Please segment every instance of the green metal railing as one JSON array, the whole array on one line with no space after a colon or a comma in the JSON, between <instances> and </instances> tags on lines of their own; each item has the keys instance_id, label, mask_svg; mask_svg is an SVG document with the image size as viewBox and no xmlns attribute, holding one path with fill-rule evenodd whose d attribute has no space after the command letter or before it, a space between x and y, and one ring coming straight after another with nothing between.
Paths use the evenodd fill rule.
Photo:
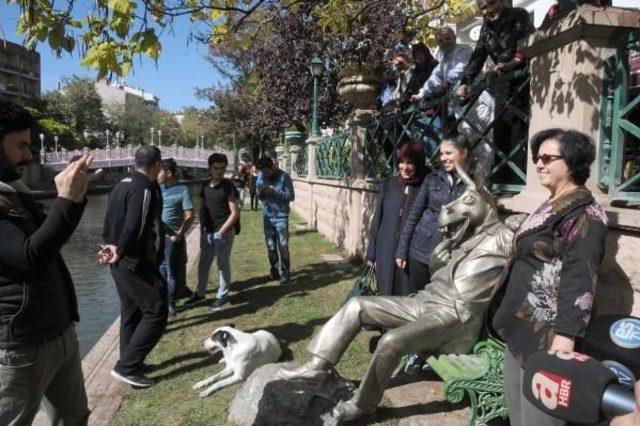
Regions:
<instances>
[{"instance_id":1,"label":"green metal railing","mask_svg":"<svg viewBox=\"0 0 640 426\"><path fill-rule=\"evenodd\" d=\"M528 94L530 75L527 67L477 83L471 87L469 98L463 101L451 93L417 106L412 106L402 111L379 115L368 129L365 144L365 153L367 176L371 179L379 179L394 172L397 164L396 149L409 140L421 140L426 144L436 148L429 161L432 166L436 166L438 156L437 149L443 136L457 129L470 136L476 145L485 141L495 154L495 161L488 174L494 190L521 191L526 183L526 153L530 113L529 109ZM477 118L478 103L484 99L491 99L493 106L493 116L482 121ZM449 113L452 105L458 111L455 116Z\"/></svg>"},{"instance_id":2,"label":"green metal railing","mask_svg":"<svg viewBox=\"0 0 640 426\"><path fill-rule=\"evenodd\" d=\"M318 177L328 179L342 179L350 176L351 169L350 165L351 143L346 132L339 132L330 137L321 138L316 145L316 169Z\"/></svg>"},{"instance_id":3,"label":"green metal railing","mask_svg":"<svg viewBox=\"0 0 640 426\"><path fill-rule=\"evenodd\" d=\"M606 60L603 81L603 97L601 107L600 131L601 137L600 151L598 157L598 184L608 192L610 202L640 201L640 32L631 33L616 54Z\"/></svg>"},{"instance_id":4,"label":"green metal railing","mask_svg":"<svg viewBox=\"0 0 640 426\"><path fill-rule=\"evenodd\" d=\"M308 174L308 149L305 143L298 152L296 160L293 166L293 168L296 173L298 177L306 177Z\"/></svg>"}]
</instances>

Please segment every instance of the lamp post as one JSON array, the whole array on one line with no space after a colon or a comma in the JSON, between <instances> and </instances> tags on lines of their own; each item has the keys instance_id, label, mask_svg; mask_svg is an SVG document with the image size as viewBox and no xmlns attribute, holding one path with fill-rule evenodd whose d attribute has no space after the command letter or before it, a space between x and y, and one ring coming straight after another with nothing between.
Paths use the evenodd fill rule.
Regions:
<instances>
[{"instance_id":1,"label":"lamp post","mask_svg":"<svg viewBox=\"0 0 640 426\"><path fill-rule=\"evenodd\" d=\"M56 160L59 160L58 148L58 144L59 138L56 134L54 137L54 143L55 149L54 147L55 155Z\"/></svg>"},{"instance_id":2,"label":"lamp post","mask_svg":"<svg viewBox=\"0 0 640 426\"><path fill-rule=\"evenodd\" d=\"M105 132L106 136L106 143L107 149L110 149L110 141L109 143L110 130L107 129Z\"/></svg>"},{"instance_id":3,"label":"lamp post","mask_svg":"<svg viewBox=\"0 0 640 426\"><path fill-rule=\"evenodd\" d=\"M160 149L162 145L161 141L162 131L161 128L160 130L159 128L157 132L158 134L158 145Z\"/></svg>"},{"instance_id":4,"label":"lamp post","mask_svg":"<svg viewBox=\"0 0 640 426\"><path fill-rule=\"evenodd\" d=\"M40 133L39 136L40 142L41 140L40 157L40 164L44 164L45 162L45 154L44 145L45 135L42 133Z\"/></svg>"},{"instance_id":5,"label":"lamp post","mask_svg":"<svg viewBox=\"0 0 640 426\"><path fill-rule=\"evenodd\" d=\"M150 142L151 145L154 145L154 138L155 128L153 127L151 127L150 130L151 141Z\"/></svg>"},{"instance_id":6,"label":"lamp post","mask_svg":"<svg viewBox=\"0 0 640 426\"><path fill-rule=\"evenodd\" d=\"M318 78L322 75L324 68L324 63L319 57L314 57L311 62L310 66L310 70L313 77L313 95L312 112L312 116L311 137L319 137L320 135L318 124Z\"/></svg>"}]
</instances>

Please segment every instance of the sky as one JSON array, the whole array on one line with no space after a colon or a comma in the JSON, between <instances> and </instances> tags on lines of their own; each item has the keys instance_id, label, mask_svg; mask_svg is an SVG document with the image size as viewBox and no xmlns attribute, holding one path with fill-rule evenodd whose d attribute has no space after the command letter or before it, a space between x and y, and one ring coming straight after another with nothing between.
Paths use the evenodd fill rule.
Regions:
<instances>
[{"instance_id":1,"label":"sky","mask_svg":"<svg viewBox=\"0 0 640 426\"><path fill-rule=\"evenodd\" d=\"M186 16L174 21L173 33L166 32L161 36L162 52L157 63L145 57L135 59L133 70L125 79L127 85L141 88L159 97L161 107L175 113L188 106L208 107L211 103L197 99L195 92L197 87L206 88L222 83L221 77L205 59L207 51L206 46L196 41L188 42L188 36L192 25ZM46 43L38 43L36 49L41 55L41 86L43 92L56 89L61 78L75 74L83 77L96 78L95 69L81 66L77 51L73 55L65 54L59 59ZM25 40L15 32L19 10L15 4L7 5L4 1L0 1L0 37L20 44Z\"/></svg>"}]
</instances>

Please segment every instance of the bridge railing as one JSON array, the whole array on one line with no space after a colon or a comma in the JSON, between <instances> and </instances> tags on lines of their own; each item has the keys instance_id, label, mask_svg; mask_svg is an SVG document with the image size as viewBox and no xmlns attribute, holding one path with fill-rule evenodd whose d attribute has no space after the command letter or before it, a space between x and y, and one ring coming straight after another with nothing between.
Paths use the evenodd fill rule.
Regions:
<instances>
[{"instance_id":1,"label":"bridge railing","mask_svg":"<svg viewBox=\"0 0 640 426\"><path fill-rule=\"evenodd\" d=\"M121 147L114 147L94 149L83 148L82 150L68 150L62 149L57 152L46 152L44 156L44 163L52 167L59 169L79 155L89 154L93 157L94 167L118 167L132 165L135 153L138 146L128 145ZM205 149L200 147L190 148L174 145L159 147L163 158L173 158L178 162L180 166L204 168L208 168L207 159L212 153L217 152L226 154L228 159L232 161L233 157L229 151L220 148L210 149Z\"/></svg>"}]
</instances>

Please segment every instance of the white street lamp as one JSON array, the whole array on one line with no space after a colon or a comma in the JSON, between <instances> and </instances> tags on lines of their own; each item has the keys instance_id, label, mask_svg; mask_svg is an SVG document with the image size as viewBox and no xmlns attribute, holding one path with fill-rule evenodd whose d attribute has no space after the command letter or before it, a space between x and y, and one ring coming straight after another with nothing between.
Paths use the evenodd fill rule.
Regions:
<instances>
[{"instance_id":1,"label":"white street lamp","mask_svg":"<svg viewBox=\"0 0 640 426\"><path fill-rule=\"evenodd\" d=\"M110 147L109 138L110 134L110 130L107 129L105 132L106 136L106 146L109 147Z\"/></svg>"},{"instance_id":2,"label":"white street lamp","mask_svg":"<svg viewBox=\"0 0 640 426\"><path fill-rule=\"evenodd\" d=\"M158 129L158 146L160 147L162 146L161 142L162 130L160 129Z\"/></svg>"},{"instance_id":3,"label":"white street lamp","mask_svg":"<svg viewBox=\"0 0 640 426\"><path fill-rule=\"evenodd\" d=\"M56 134L54 137L54 140L55 146L54 150L57 156L58 150L58 146L59 138Z\"/></svg>"},{"instance_id":4,"label":"white street lamp","mask_svg":"<svg viewBox=\"0 0 640 426\"><path fill-rule=\"evenodd\" d=\"M116 136L117 146L119 149L120 147L121 136L122 136L120 131L117 131L115 135Z\"/></svg>"},{"instance_id":5,"label":"white street lamp","mask_svg":"<svg viewBox=\"0 0 640 426\"><path fill-rule=\"evenodd\" d=\"M40 163L43 164L45 163L45 156L44 145L45 135L42 133L40 133L39 136L40 142L41 140L40 157Z\"/></svg>"},{"instance_id":6,"label":"white street lamp","mask_svg":"<svg viewBox=\"0 0 640 426\"><path fill-rule=\"evenodd\" d=\"M155 128L153 127L151 127L150 130L151 139L150 144L153 145L154 145L154 138Z\"/></svg>"}]
</instances>

